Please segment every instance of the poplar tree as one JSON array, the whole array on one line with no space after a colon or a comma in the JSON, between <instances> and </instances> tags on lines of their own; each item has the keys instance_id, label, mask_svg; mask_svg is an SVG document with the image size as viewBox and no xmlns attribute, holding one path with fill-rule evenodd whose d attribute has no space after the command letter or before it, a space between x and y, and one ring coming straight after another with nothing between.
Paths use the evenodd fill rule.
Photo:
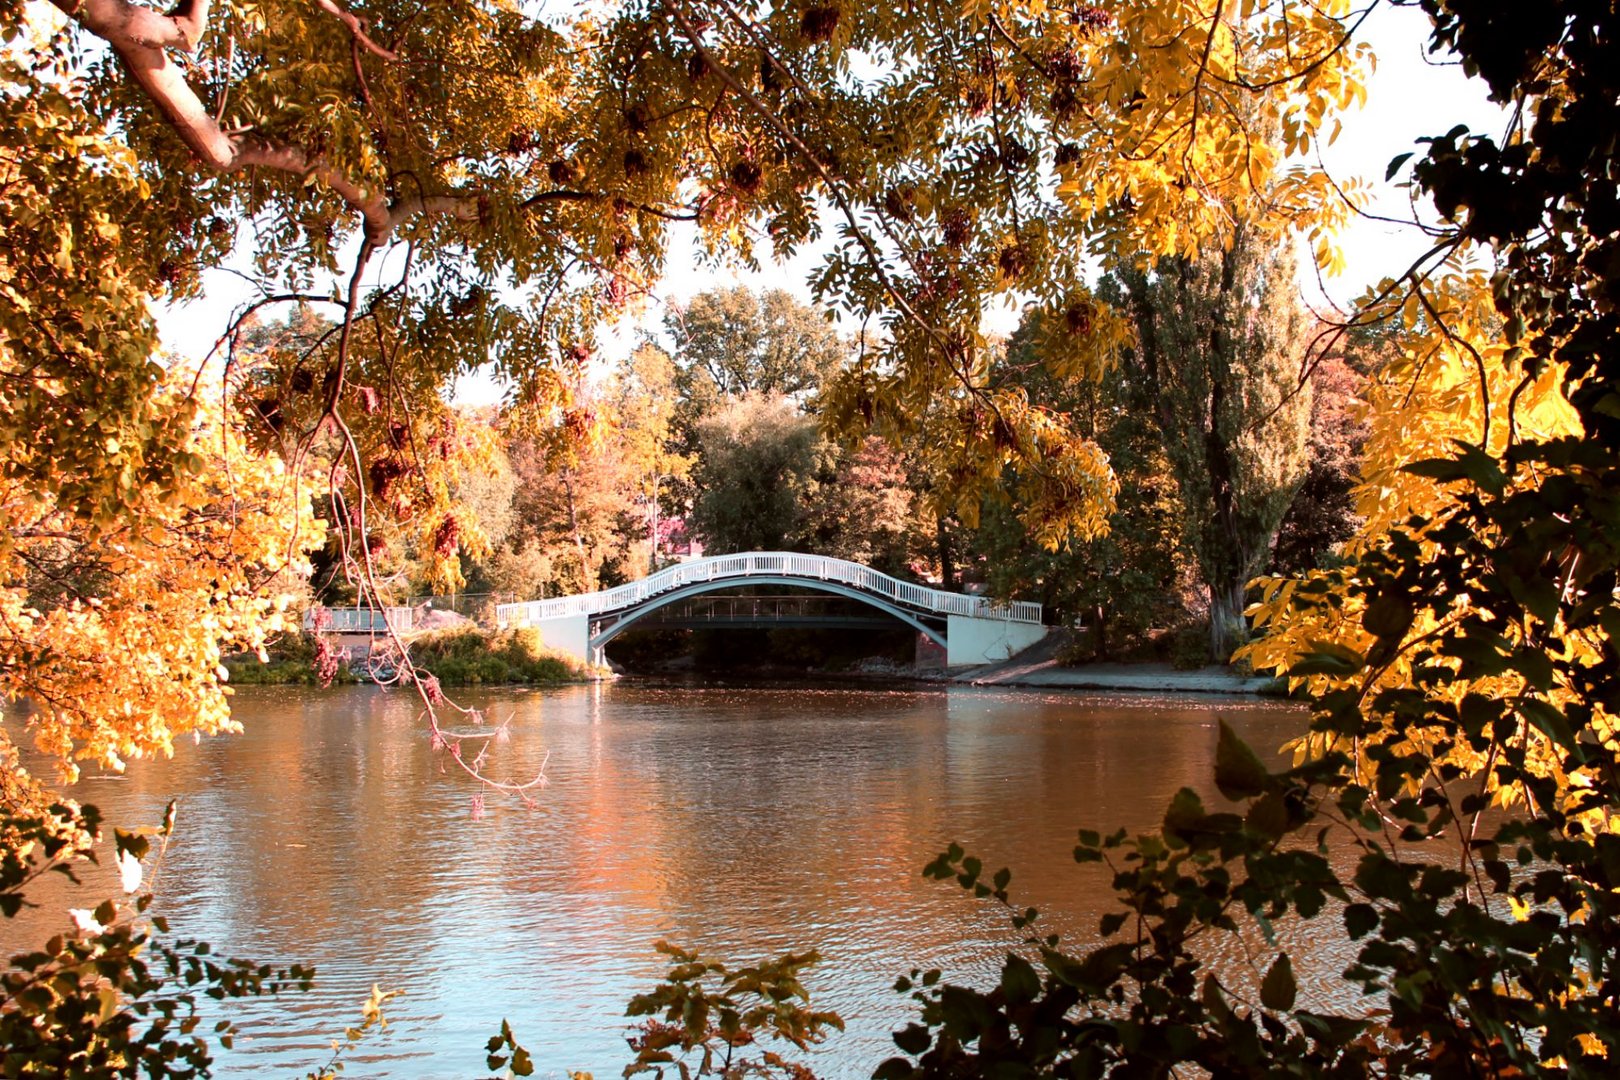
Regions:
<instances>
[{"instance_id":1,"label":"poplar tree","mask_svg":"<svg viewBox=\"0 0 1620 1080\"><path fill-rule=\"evenodd\" d=\"M1298 379L1307 323L1295 284L1295 263L1290 246L1240 225L1228 246L1208 249L1197 256L1161 259L1150 272L1130 267L1120 269L1111 285L1114 297L1135 324L1136 342L1123 352L1129 395L1156 423L1180 494L1185 538L1209 590L1210 658L1223 663L1245 639L1245 585L1264 569L1278 530L1309 465L1310 389Z\"/></svg>"}]
</instances>

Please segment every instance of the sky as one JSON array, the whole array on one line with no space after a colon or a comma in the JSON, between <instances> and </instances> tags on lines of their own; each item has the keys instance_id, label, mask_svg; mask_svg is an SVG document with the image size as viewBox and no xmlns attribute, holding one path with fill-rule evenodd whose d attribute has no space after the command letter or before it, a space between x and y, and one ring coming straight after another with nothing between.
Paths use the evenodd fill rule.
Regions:
<instances>
[{"instance_id":1,"label":"sky","mask_svg":"<svg viewBox=\"0 0 1620 1080\"><path fill-rule=\"evenodd\" d=\"M1461 122L1483 132L1499 134L1504 122L1502 111L1486 100L1482 82L1467 79L1457 66L1430 64L1424 52L1429 20L1418 9L1381 4L1361 28L1378 58L1365 108L1346 116L1340 138L1320 149L1322 165L1339 181L1358 176L1371 183L1373 197L1367 212L1384 217L1410 219L1414 213L1406 191L1383 180L1386 165L1399 154L1418 149L1417 138L1442 134ZM784 289L809 302L807 280L820 255L813 246L785 264L763 264L759 272L699 265L695 229L685 224L672 232L665 280L641 315L601 332L598 353L609 361L628 354L641 330L657 332L663 303L686 301L699 292L728 285ZM1338 278L1319 283L1307 262L1302 288L1307 303L1320 310L1334 304L1343 309L1369 285L1406 267L1428 244L1416 227L1393 225L1363 217L1356 220L1341 237L1348 269ZM234 311L254 294L245 281L228 270L206 270L203 296L187 303L164 307L157 316L165 347L183 356L199 359L213 347ZM459 379L454 396L463 405L485 405L501 400L504 388L484 373ZM992 315L989 329L1010 333L1020 314L1011 309Z\"/></svg>"}]
</instances>

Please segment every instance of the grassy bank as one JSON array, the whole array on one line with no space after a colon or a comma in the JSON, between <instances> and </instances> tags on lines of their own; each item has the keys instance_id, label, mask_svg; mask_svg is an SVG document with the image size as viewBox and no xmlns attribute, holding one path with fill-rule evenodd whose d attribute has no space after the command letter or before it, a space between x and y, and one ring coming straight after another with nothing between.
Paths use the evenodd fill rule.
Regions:
<instances>
[{"instance_id":1,"label":"grassy bank","mask_svg":"<svg viewBox=\"0 0 1620 1080\"><path fill-rule=\"evenodd\" d=\"M550 685L587 681L600 676L603 672L568 655L543 646L539 630L527 628L493 632L472 625L423 634L410 641L410 656L418 668L435 675L443 686L519 684Z\"/></svg>"},{"instance_id":2,"label":"grassy bank","mask_svg":"<svg viewBox=\"0 0 1620 1080\"><path fill-rule=\"evenodd\" d=\"M268 660L262 663L254 653L243 653L226 656L222 662L228 672L230 685L317 685L319 681L314 668L315 640L313 633L300 633L279 639L267 650ZM354 684L360 680L341 663L332 681L333 685Z\"/></svg>"},{"instance_id":3,"label":"grassy bank","mask_svg":"<svg viewBox=\"0 0 1620 1080\"><path fill-rule=\"evenodd\" d=\"M604 672L543 645L538 631L531 629L492 631L470 625L418 635L409 641L411 659L420 670L433 674L443 686L496 685L556 685L586 681L602 676ZM313 635L301 634L278 642L268 651L269 662L262 662L253 654L238 654L224 659L231 685L317 685L314 664L315 645ZM352 684L361 680L341 664L333 684Z\"/></svg>"}]
</instances>

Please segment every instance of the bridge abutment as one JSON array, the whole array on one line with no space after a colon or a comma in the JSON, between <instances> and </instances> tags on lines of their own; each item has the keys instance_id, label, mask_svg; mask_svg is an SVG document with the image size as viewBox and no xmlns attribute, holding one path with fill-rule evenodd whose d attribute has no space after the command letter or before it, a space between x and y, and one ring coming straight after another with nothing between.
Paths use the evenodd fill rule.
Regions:
<instances>
[{"instance_id":1,"label":"bridge abutment","mask_svg":"<svg viewBox=\"0 0 1620 1080\"><path fill-rule=\"evenodd\" d=\"M589 634L589 615L579 614L539 619L526 624L540 630L542 644L546 647L566 654L584 663L599 662L599 657L593 655Z\"/></svg>"},{"instance_id":2,"label":"bridge abutment","mask_svg":"<svg viewBox=\"0 0 1620 1080\"><path fill-rule=\"evenodd\" d=\"M974 666L1002 661L1043 639L1049 629L1042 625L996 618L950 615L947 619L946 667L951 668Z\"/></svg>"}]
</instances>

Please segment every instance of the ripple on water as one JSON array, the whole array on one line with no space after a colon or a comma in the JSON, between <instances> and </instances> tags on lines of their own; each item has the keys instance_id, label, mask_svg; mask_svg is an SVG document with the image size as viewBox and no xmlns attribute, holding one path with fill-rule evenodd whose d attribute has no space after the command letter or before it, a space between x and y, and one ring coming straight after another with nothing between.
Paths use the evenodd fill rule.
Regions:
<instances>
[{"instance_id":1,"label":"ripple on water","mask_svg":"<svg viewBox=\"0 0 1620 1080\"><path fill-rule=\"evenodd\" d=\"M1070 859L1077 827L1152 826L1180 785L1209 789L1218 716L1262 747L1278 745L1303 727L1305 714L1277 703L945 688L673 688L624 684L540 692L483 692L465 701L511 729L511 742L489 748L495 773L527 779L545 760L549 784L531 809L490 795L482 820L472 820L473 787L432 753L413 698L366 687L322 692L244 689L235 700L245 734L181 748L172 762L139 762L123 782L84 781L80 790L118 822L155 822L169 797L181 798L180 829L159 878L163 908L180 932L209 940L229 955L315 963L320 975L313 993L229 1007L248 1035L220 1060L219 1076L271 1070L296 1075L321 1063L375 984L404 991L387 1009L391 1026L352 1057L348 1074L428 1077L480 1075L483 1043L506 1017L545 1068L583 1068L614 1076L626 1060L624 1002L655 983L666 967L651 945L664 938L738 963L813 946L827 959L807 980L818 1003L842 1011L851 1028L816 1055L826 1076L864 1075L893 1049L887 1034L907 1016L893 979L913 967L942 967L954 978L990 980L1016 936L998 910L921 876L919 869L953 839L1013 874L1014 899L1042 907L1047 928L1083 943L1106 905L1106 879ZM1313 961L1343 966L1332 951L1301 943Z\"/></svg>"}]
</instances>

